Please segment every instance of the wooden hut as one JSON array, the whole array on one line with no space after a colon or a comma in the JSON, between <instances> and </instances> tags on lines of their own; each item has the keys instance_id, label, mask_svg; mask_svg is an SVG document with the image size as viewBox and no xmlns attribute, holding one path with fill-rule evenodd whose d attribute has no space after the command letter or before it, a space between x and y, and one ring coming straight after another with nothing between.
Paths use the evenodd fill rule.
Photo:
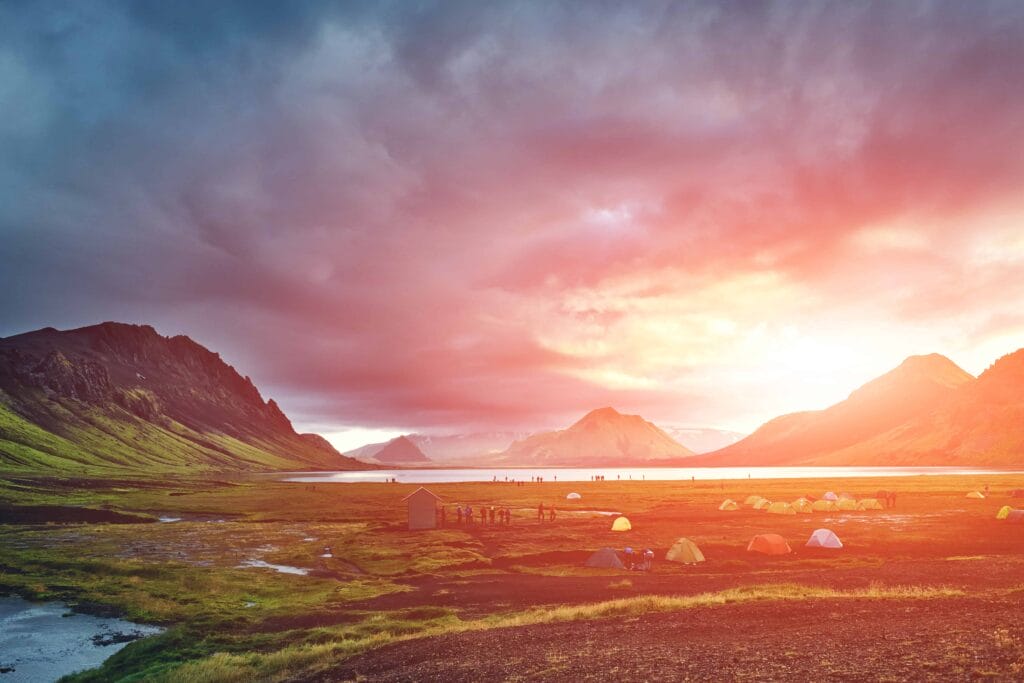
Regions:
<instances>
[{"instance_id":1,"label":"wooden hut","mask_svg":"<svg viewBox=\"0 0 1024 683\"><path fill-rule=\"evenodd\" d=\"M409 530L426 529L433 529L438 527L437 514L437 505L443 500L425 487L421 487L403 499L408 508L408 526Z\"/></svg>"}]
</instances>

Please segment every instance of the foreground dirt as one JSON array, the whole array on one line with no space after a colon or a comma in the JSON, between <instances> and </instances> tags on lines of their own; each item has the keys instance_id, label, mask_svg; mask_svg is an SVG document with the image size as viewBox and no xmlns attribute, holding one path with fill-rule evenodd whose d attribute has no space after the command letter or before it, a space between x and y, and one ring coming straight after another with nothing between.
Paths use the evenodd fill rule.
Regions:
<instances>
[{"instance_id":1,"label":"foreground dirt","mask_svg":"<svg viewBox=\"0 0 1024 683\"><path fill-rule=\"evenodd\" d=\"M409 641L365 653L309 680L442 681L539 680L561 681L798 680L962 680L978 678L1011 681L1024 680L1024 596L1020 594L987 598L883 601L853 600L742 604L621 618L502 629Z\"/></svg>"}]
</instances>

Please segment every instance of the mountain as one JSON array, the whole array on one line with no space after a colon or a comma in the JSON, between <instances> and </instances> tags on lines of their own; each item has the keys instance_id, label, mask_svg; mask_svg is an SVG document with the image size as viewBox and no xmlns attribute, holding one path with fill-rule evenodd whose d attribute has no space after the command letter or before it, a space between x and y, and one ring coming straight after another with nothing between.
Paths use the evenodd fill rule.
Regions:
<instances>
[{"instance_id":1,"label":"mountain","mask_svg":"<svg viewBox=\"0 0 1024 683\"><path fill-rule=\"evenodd\" d=\"M368 466L340 454L318 435L298 434L274 400L264 401L254 384L211 351L185 336L163 337L150 326L109 322L65 332L50 328L0 339L0 470L88 473L130 469L157 472L232 470L355 469Z\"/></svg>"},{"instance_id":2,"label":"mountain","mask_svg":"<svg viewBox=\"0 0 1024 683\"><path fill-rule=\"evenodd\" d=\"M498 461L505 465L538 466L619 466L648 464L694 455L691 451L674 440L660 428L636 415L623 415L612 408L606 407L592 411L565 430L540 433L514 443L498 457Z\"/></svg>"},{"instance_id":3,"label":"mountain","mask_svg":"<svg viewBox=\"0 0 1024 683\"><path fill-rule=\"evenodd\" d=\"M389 442L373 455L373 459L382 464L422 464L431 462L424 454L411 440L404 436L399 436Z\"/></svg>"},{"instance_id":4,"label":"mountain","mask_svg":"<svg viewBox=\"0 0 1024 683\"><path fill-rule=\"evenodd\" d=\"M845 400L824 410L788 414L771 420L745 439L713 453L696 458L690 463L697 465L767 466L801 464L855 464L852 460L843 459L839 452L867 442L913 421L923 419L933 412L958 400L963 390L976 382L975 378L947 358L938 354L908 357L900 366L857 389ZM894 464L882 454L873 452L856 464Z\"/></svg>"},{"instance_id":5,"label":"mountain","mask_svg":"<svg viewBox=\"0 0 1024 683\"><path fill-rule=\"evenodd\" d=\"M878 462L886 464L907 466L918 465L1024 467L1024 348L1000 358L974 381L963 385L948 402L941 404L934 410L925 412L882 434L817 459L816 464L828 465L840 463L858 465Z\"/></svg>"},{"instance_id":6,"label":"mountain","mask_svg":"<svg viewBox=\"0 0 1024 683\"><path fill-rule=\"evenodd\" d=\"M507 431L496 431L492 432L474 432L462 434L434 435L414 433L405 435L427 458L436 463L481 465L491 462L495 456L507 449L512 442L527 437L527 433ZM365 445L347 452L349 456L364 460L372 458L390 442L379 442Z\"/></svg>"},{"instance_id":7,"label":"mountain","mask_svg":"<svg viewBox=\"0 0 1024 683\"><path fill-rule=\"evenodd\" d=\"M744 438L746 434L732 431L709 428L685 427L676 427L666 426L661 428L675 440L695 453L700 454L712 452L733 444Z\"/></svg>"}]
</instances>

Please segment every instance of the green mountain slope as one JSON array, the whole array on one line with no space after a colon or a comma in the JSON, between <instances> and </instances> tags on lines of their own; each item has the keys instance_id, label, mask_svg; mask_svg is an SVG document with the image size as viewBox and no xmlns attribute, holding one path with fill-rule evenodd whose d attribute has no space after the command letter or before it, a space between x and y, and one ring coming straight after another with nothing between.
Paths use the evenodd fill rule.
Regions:
<instances>
[{"instance_id":1,"label":"green mountain slope","mask_svg":"<svg viewBox=\"0 0 1024 683\"><path fill-rule=\"evenodd\" d=\"M317 435L299 435L273 400L265 402L254 385L212 352L186 337L162 337L152 327L108 323L64 332L49 328L0 340L0 471L95 474L114 471L177 472L232 470L349 469L366 467L361 462L342 456Z\"/></svg>"}]
</instances>

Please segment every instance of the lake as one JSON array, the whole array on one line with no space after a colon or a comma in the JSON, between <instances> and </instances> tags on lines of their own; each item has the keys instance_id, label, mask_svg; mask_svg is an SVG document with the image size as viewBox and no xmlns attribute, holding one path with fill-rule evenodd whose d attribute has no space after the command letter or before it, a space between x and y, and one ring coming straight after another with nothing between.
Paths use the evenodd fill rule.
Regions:
<instances>
[{"instance_id":1,"label":"lake","mask_svg":"<svg viewBox=\"0 0 1024 683\"><path fill-rule=\"evenodd\" d=\"M17 597L0 597L0 672L0 683L39 683L56 680L68 674L96 667L128 644L132 640L162 632L160 627L138 624L114 618L104 618L70 612L66 605L59 603L33 603Z\"/></svg>"},{"instance_id":2,"label":"lake","mask_svg":"<svg viewBox=\"0 0 1024 683\"><path fill-rule=\"evenodd\" d=\"M285 481L311 483L343 483L382 482L394 477L401 483L420 484L454 482L473 482L517 480L531 481L531 477L542 476L546 482L575 482L590 481L594 475L603 475L607 481L622 480L649 480L654 481L693 480L708 481L754 479L893 477L935 475L976 475L1020 473L1002 470L950 467L784 467L712 468L651 467L641 468L519 468L387 469L368 471L308 472L284 473Z\"/></svg>"}]
</instances>

